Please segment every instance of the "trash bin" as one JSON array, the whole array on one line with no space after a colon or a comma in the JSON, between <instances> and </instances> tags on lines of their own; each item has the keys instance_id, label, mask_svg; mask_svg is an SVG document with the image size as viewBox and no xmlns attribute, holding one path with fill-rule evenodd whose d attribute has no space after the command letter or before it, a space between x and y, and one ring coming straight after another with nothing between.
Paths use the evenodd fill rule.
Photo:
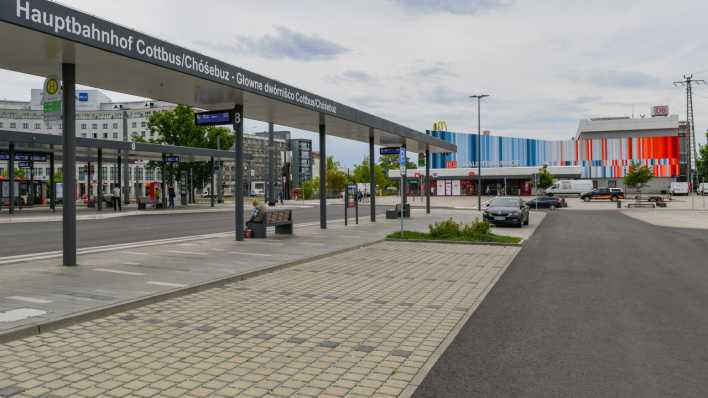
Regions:
<instances>
[{"instance_id":1,"label":"trash bin","mask_svg":"<svg viewBox=\"0 0 708 398\"><path fill-rule=\"evenodd\" d=\"M621 205L621 200L618 199L616 203L617 203L617 207L619 210L622 206Z\"/></svg>"}]
</instances>

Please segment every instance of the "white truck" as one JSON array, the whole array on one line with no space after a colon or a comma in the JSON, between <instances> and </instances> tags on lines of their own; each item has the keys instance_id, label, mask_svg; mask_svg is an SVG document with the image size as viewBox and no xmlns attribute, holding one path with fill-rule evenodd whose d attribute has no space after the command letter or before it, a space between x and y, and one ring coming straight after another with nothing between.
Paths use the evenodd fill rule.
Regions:
<instances>
[{"instance_id":1,"label":"white truck","mask_svg":"<svg viewBox=\"0 0 708 398\"><path fill-rule=\"evenodd\" d=\"M593 187L593 180L558 180L551 187L546 189L545 193L549 195L580 195L584 193L592 191Z\"/></svg>"},{"instance_id":2,"label":"white truck","mask_svg":"<svg viewBox=\"0 0 708 398\"><path fill-rule=\"evenodd\" d=\"M687 182L671 182L670 189L670 193L675 196L678 195L688 195L689 193L689 183Z\"/></svg>"}]
</instances>

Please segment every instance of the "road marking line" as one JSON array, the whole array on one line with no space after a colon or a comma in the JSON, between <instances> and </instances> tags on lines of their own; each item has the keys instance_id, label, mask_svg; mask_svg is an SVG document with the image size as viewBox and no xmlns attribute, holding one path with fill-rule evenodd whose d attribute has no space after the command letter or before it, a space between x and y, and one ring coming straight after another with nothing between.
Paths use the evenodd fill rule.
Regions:
<instances>
[{"instance_id":1,"label":"road marking line","mask_svg":"<svg viewBox=\"0 0 708 398\"><path fill-rule=\"evenodd\" d=\"M192 247L197 246L196 244L192 243L181 243L176 246L185 247Z\"/></svg>"},{"instance_id":2,"label":"road marking line","mask_svg":"<svg viewBox=\"0 0 708 398\"><path fill-rule=\"evenodd\" d=\"M160 286L171 287L185 287L189 285L184 284L155 281L149 281L145 284Z\"/></svg>"},{"instance_id":3,"label":"road marking line","mask_svg":"<svg viewBox=\"0 0 708 398\"><path fill-rule=\"evenodd\" d=\"M233 254L248 255L255 256L270 257L274 256L271 254L253 253L249 252L231 251L230 250L229 254Z\"/></svg>"},{"instance_id":4,"label":"road marking line","mask_svg":"<svg viewBox=\"0 0 708 398\"><path fill-rule=\"evenodd\" d=\"M301 244L309 246L316 246L318 247L327 245L324 243L306 242L301 242Z\"/></svg>"},{"instance_id":5,"label":"road marking line","mask_svg":"<svg viewBox=\"0 0 708 398\"><path fill-rule=\"evenodd\" d=\"M120 274L124 275L137 276L141 276L146 275L143 273L126 271L109 269L99 268L94 268L93 271L104 272Z\"/></svg>"},{"instance_id":6,"label":"road marking line","mask_svg":"<svg viewBox=\"0 0 708 398\"><path fill-rule=\"evenodd\" d=\"M199 252L184 251L176 250L167 250L168 253L179 254L189 255L193 255L202 256L207 255L207 253Z\"/></svg>"},{"instance_id":7,"label":"road marking line","mask_svg":"<svg viewBox=\"0 0 708 398\"><path fill-rule=\"evenodd\" d=\"M47 312L42 310L29 308L21 308L4 312L0 312L0 322L14 322L22 320L33 317L45 315Z\"/></svg>"},{"instance_id":8,"label":"road marking line","mask_svg":"<svg viewBox=\"0 0 708 398\"><path fill-rule=\"evenodd\" d=\"M126 262L122 263L125 265L138 266L142 264L135 262L134 262Z\"/></svg>"},{"instance_id":9,"label":"road marking line","mask_svg":"<svg viewBox=\"0 0 708 398\"><path fill-rule=\"evenodd\" d=\"M133 255L139 255L143 256L148 254L143 252L129 251L125 251L122 253Z\"/></svg>"},{"instance_id":10,"label":"road marking line","mask_svg":"<svg viewBox=\"0 0 708 398\"><path fill-rule=\"evenodd\" d=\"M48 304L52 302L51 300L48 300L30 297L20 296L10 296L5 298L7 298L7 299L26 302L30 303L39 304Z\"/></svg>"}]
</instances>

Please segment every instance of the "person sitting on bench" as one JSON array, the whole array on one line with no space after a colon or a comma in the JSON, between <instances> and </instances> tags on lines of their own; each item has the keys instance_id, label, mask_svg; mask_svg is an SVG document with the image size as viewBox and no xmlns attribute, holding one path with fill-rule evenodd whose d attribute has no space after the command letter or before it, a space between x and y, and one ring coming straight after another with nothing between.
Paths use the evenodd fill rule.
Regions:
<instances>
[{"instance_id":1,"label":"person sitting on bench","mask_svg":"<svg viewBox=\"0 0 708 398\"><path fill-rule=\"evenodd\" d=\"M266 218L267 209L265 205L261 204L256 198L252 202L253 209L249 220L246 224L247 228L252 229L251 223L255 223L260 224L264 222Z\"/></svg>"}]
</instances>

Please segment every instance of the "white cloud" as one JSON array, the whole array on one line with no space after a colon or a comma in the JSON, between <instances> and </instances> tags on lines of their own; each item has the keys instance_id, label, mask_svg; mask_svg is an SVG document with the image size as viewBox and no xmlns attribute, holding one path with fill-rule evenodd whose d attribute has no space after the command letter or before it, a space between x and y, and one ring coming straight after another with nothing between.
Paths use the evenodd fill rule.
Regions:
<instances>
[{"instance_id":1,"label":"white cloud","mask_svg":"<svg viewBox=\"0 0 708 398\"><path fill-rule=\"evenodd\" d=\"M476 106L467 96L477 92L492 94L482 105L482 128L500 134L562 139L574 136L580 117L624 115L648 113L650 104L668 104L678 115L685 115L685 92L671 84L685 72L702 71L694 77L708 79L707 23L708 1L682 0L669 3L657 0L616 1L518 0L514 1L392 0L363 0L352 2L310 0L292 1L218 0L191 2L125 0L121 2L86 0L63 0L67 4L197 51L207 51L217 58L420 130L428 129L435 120L446 120L452 130L477 130ZM3 88L0 98L28 99L29 88L37 86L10 73L1 73ZM345 164L350 165L364 157L366 150L333 138L328 149ZM699 140L708 126L708 87L696 87L694 102ZM300 133L316 141L317 134Z\"/></svg>"}]
</instances>

